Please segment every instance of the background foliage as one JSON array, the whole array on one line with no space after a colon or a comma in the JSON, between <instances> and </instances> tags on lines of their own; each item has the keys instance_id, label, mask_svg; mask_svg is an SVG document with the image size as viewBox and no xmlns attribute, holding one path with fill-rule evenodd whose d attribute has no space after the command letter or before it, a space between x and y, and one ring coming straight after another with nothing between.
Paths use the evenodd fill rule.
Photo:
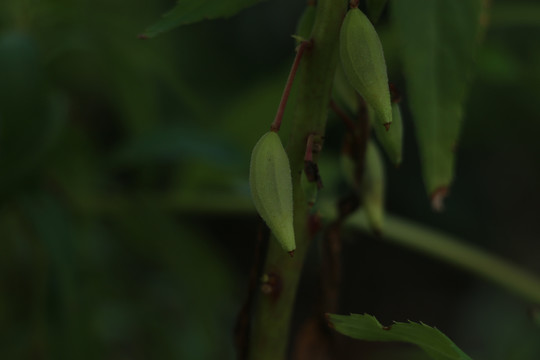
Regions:
<instances>
[{"instance_id":1,"label":"background foliage","mask_svg":"<svg viewBox=\"0 0 540 360\"><path fill-rule=\"evenodd\" d=\"M148 42L137 39L137 35L171 7L171 1L7 0L0 2L0 353L2 359L169 359L233 359L233 324L244 297L259 222L250 203L247 178L251 148L272 121L293 55L294 42L290 37L304 6L304 1L271 0L248 9L233 18L189 25ZM535 1L493 1L490 24L477 63L464 118L454 186L443 215L432 213L420 175L420 165L408 109L404 107L405 145L403 164L398 170L388 166L387 210L460 236L540 275L538 228L540 132L540 47L540 8ZM350 312L375 314L382 323L411 318L438 327L474 359L536 359L540 357L540 329L525 312L531 305L500 289L443 264L360 233L349 232L344 242L343 310ZM343 133L340 121L331 117L321 167L327 198L335 198L342 187L337 158ZM311 298L316 295L317 244L313 244L301 286L297 322L305 315ZM420 358L415 349L403 345L355 344L367 358L382 359L397 348L403 358ZM403 90L399 68L387 50L390 76ZM391 31L384 26L389 14L382 13L380 33L387 49L391 48Z\"/></svg>"}]
</instances>

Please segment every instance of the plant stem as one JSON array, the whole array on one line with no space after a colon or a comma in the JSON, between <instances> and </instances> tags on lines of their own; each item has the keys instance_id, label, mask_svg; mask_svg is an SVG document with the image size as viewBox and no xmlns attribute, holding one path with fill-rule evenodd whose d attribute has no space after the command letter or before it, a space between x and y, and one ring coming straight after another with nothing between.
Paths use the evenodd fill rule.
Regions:
<instances>
[{"instance_id":1,"label":"plant stem","mask_svg":"<svg viewBox=\"0 0 540 360\"><path fill-rule=\"evenodd\" d=\"M285 88L282 95L275 118L271 126L271 130L276 132L279 131L286 106L292 87L293 82L297 72L300 61L306 48L307 47L311 46L311 42L303 41L298 46L296 55L288 77Z\"/></svg>"},{"instance_id":2,"label":"plant stem","mask_svg":"<svg viewBox=\"0 0 540 360\"><path fill-rule=\"evenodd\" d=\"M340 28L346 9L346 0L319 0L317 7L317 13L312 33L311 46L306 48L300 61L297 79L298 85L298 93L291 134L287 148L291 169L293 189L294 224L297 249L293 258L283 251L277 241L271 239L263 272L266 276L271 275L274 280L272 288L266 287L265 294L259 294L255 308L251 340L250 358L254 360L281 360L286 358L290 332L290 325L297 288L305 256L309 243L307 227L308 209L300 182L303 168L306 142L310 134L324 135L332 84L338 59L337 48Z\"/></svg>"},{"instance_id":3,"label":"plant stem","mask_svg":"<svg viewBox=\"0 0 540 360\"><path fill-rule=\"evenodd\" d=\"M507 289L536 304L540 304L540 280L532 274L496 256L467 244L452 236L428 228L398 217L386 215L383 239L390 242L424 253L429 256L434 257L487 279ZM360 211L348 220L348 224L367 230L369 226L365 217Z\"/></svg>"}]
</instances>

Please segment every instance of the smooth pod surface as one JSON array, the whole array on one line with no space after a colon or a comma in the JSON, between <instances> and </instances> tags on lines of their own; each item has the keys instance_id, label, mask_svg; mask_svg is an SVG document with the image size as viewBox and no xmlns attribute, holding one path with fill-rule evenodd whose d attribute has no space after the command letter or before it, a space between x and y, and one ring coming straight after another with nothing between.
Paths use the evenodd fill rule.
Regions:
<instances>
[{"instance_id":1,"label":"smooth pod surface","mask_svg":"<svg viewBox=\"0 0 540 360\"><path fill-rule=\"evenodd\" d=\"M262 136L253 149L250 167L250 185L253 202L258 212L283 248L288 252L295 251L295 241L293 223L293 194L290 167L288 158L277 133L270 131Z\"/></svg>"},{"instance_id":2,"label":"smooth pod surface","mask_svg":"<svg viewBox=\"0 0 540 360\"><path fill-rule=\"evenodd\" d=\"M362 95L365 100L374 110L381 125L389 125L392 121L392 114L385 59L382 46L378 36L373 26L369 20L358 8L349 10L341 27L340 38L340 56L344 71L352 86Z\"/></svg>"}]
</instances>

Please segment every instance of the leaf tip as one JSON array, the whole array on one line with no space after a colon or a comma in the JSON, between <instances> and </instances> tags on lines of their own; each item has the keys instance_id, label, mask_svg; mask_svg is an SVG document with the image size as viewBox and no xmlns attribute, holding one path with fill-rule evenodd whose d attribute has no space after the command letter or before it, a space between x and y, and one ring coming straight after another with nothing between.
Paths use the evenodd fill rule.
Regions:
<instances>
[{"instance_id":1,"label":"leaf tip","mask_svg":"<svg viewBox=\"0 0 540 360\"><path fill-rule=\"evenodd\" d=\"M391 123L392 122L388 122L382 125L385 127L386 131L389 131Z\"/></svg>"}]
</instances>

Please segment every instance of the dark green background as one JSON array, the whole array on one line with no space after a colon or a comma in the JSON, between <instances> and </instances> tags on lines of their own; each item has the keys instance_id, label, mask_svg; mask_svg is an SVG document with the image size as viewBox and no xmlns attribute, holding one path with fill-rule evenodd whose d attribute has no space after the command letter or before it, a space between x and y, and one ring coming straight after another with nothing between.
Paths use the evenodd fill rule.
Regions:
<instances>
[{"instance_id":1,"label":"dark green background","mask_svg":"<svg viewBox=\"0 0 540 360\"><path fill-rule=\"evenodd\" d=\"M272 122L294 52L292 35L304 5L304 1L269 0L230 19L189 25L145 42L136 37L173 5L173 1L114 0L3 0L0 4L0 359L232 359L234 321L245 297L259 221L251 206L247 181L251 148ZM459 236L540 275L540 190L540 6L535 2L493 1L492 25L487 29L470 92L458 155L457 176L443 214L432 213L422 182L414 132L404 96L405 148L403 165L398 170L387 164L389 211ZM540 359L540 329L527 314L532 305L465 272L359 233L348 232L344 237L342 312L372 313L384 324L394 321L417 320L440 328L474 359ZM336 184L340 184L338 156L344 128L331 114L321 166L323 180L330 184L321 196L337 199ZM318 255L315 242L306 266L306 278L301 285L296 322L308 313L317 290ZM357 348L368 359L419 359L411 348L372 344ZM388 15L384 12L380 32L386 47L391 81L405 89L387 25Z\"/></svg>"}]
</instances>

